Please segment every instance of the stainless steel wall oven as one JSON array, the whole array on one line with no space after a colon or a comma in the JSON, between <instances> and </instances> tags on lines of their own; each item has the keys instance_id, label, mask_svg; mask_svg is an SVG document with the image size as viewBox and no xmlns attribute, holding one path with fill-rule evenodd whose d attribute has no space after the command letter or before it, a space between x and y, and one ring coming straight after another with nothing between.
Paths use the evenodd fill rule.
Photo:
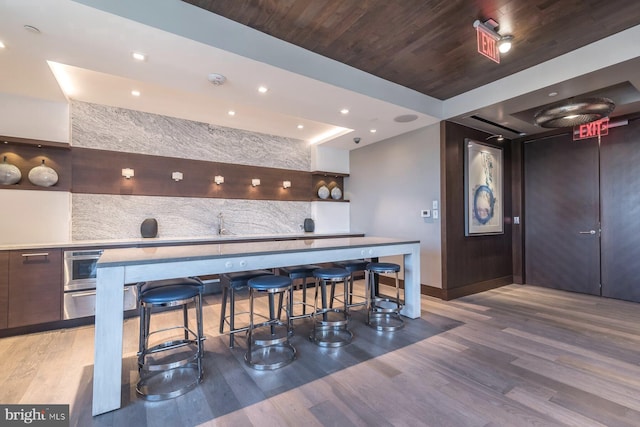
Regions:
<instances>
[{"instance_id":1,"label":"stainless steel wall oven","mask_svg":"<svg viewBox=\"0 0 640 427\"><path fill-rule=\"evenodd\" d=\"M64 251L64 320L96 315L95 314L96 280L97 262L103 251L100 249L91 249L87 250ZM133 310L137 308L137 289L134 283L133 285L126 285L124 291L124 311Z\"/></svg>"}]
</instances>

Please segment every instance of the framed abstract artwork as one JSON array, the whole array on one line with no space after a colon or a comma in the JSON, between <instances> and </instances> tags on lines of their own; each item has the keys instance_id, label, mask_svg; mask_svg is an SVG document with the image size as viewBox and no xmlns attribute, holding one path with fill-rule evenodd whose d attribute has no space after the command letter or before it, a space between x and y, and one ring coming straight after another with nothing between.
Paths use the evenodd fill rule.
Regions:
<instances>
[{"instance_id":1,"label":"framed abstract artwork","mask_svg":"<svg viewBox=\"0 0 640 427\"><path fill-rule=\"evenodd\" d=\"M493 234L504 234L503 218L504 214L503 179L503 149L465 138L465 175L464 179L465 203L465 235L469 236Z\"/></svg>"}]
</instances>

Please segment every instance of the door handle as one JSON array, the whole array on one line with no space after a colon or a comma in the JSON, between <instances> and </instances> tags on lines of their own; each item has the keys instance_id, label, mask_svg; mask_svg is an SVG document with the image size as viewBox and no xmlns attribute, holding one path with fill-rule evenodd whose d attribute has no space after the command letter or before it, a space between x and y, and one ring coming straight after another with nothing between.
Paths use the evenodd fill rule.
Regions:
<instances>
[{"instance_id":1,"label":"door handle","mask_svg":"<svg viewBox=\"0 0 640 427\"><path fill-rule=\"evenodd\" d=\"M595 235L596 233L596 231L594 230L591 230L587 231L579 231L579 234L584 234Z\"/></svg>"}]
</instances>

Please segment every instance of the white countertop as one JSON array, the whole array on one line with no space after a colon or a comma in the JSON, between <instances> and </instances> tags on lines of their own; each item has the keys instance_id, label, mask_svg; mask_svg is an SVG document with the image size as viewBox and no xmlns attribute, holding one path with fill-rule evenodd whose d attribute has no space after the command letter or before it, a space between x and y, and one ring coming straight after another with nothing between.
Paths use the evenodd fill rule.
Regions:
<instances>
[{"instance_id":1,"label":"white countertop","mask_svg":"<svg viewBox=\"0 0 640 427\"><path fill-rule=\"evenodd\" d=\"M0 250L25 250L49 248L98 247L105 249L116 246L152 246L183 245L207 243L222 243L232 241L255 240L285 240L311 238L336 237L360 235L364 233L310 233L267 234L229 235L214 235L195 237L167 237L120 239L98 240L90 240L59 242L19 244L0 244Z\"/></svg>"},{"instance_id":2,"label":"white countertop","mask_svg":"<svg viewBox=\"0 0 640 427\"><path fill-rule=\"evenodd\" d=\"M106 250L98 262L98 267L124 266L130 264L149 264L179 261L190 261L206 259L242 257L249 255L256 256L263 254L271 254L317 251L338 248L355 248L362 247L420 243L418 240L376 237L337 237L328 239L307 239L268 241L207 244L200 245L166 246L128 248Z\"/></svg>"}]
</instances>

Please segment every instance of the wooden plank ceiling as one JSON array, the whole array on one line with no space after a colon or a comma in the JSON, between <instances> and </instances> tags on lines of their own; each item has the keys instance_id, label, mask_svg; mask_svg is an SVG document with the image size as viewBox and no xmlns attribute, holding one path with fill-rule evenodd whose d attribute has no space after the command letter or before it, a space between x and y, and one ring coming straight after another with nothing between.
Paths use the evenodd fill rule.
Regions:
<instances>
[{"instance_id":1,"label":"wooden plank ceiling","mask_svg":"<svg viewBox=\"0 0 640 427\"><path fill-rule=\"evenodd\" d=\"M309 50L438 99L447 99L535 65L636 25L640 24L640 0L506 0L484 1L442 0L254 0L240 1L218 0L182 0L184 1ZM503 56L499 65L477 53L475 29L472 24L477 19L483 21L490 17L500 23L499 32L514 35L514 46L511 52Z\"/></svg>"}]
</instances>

